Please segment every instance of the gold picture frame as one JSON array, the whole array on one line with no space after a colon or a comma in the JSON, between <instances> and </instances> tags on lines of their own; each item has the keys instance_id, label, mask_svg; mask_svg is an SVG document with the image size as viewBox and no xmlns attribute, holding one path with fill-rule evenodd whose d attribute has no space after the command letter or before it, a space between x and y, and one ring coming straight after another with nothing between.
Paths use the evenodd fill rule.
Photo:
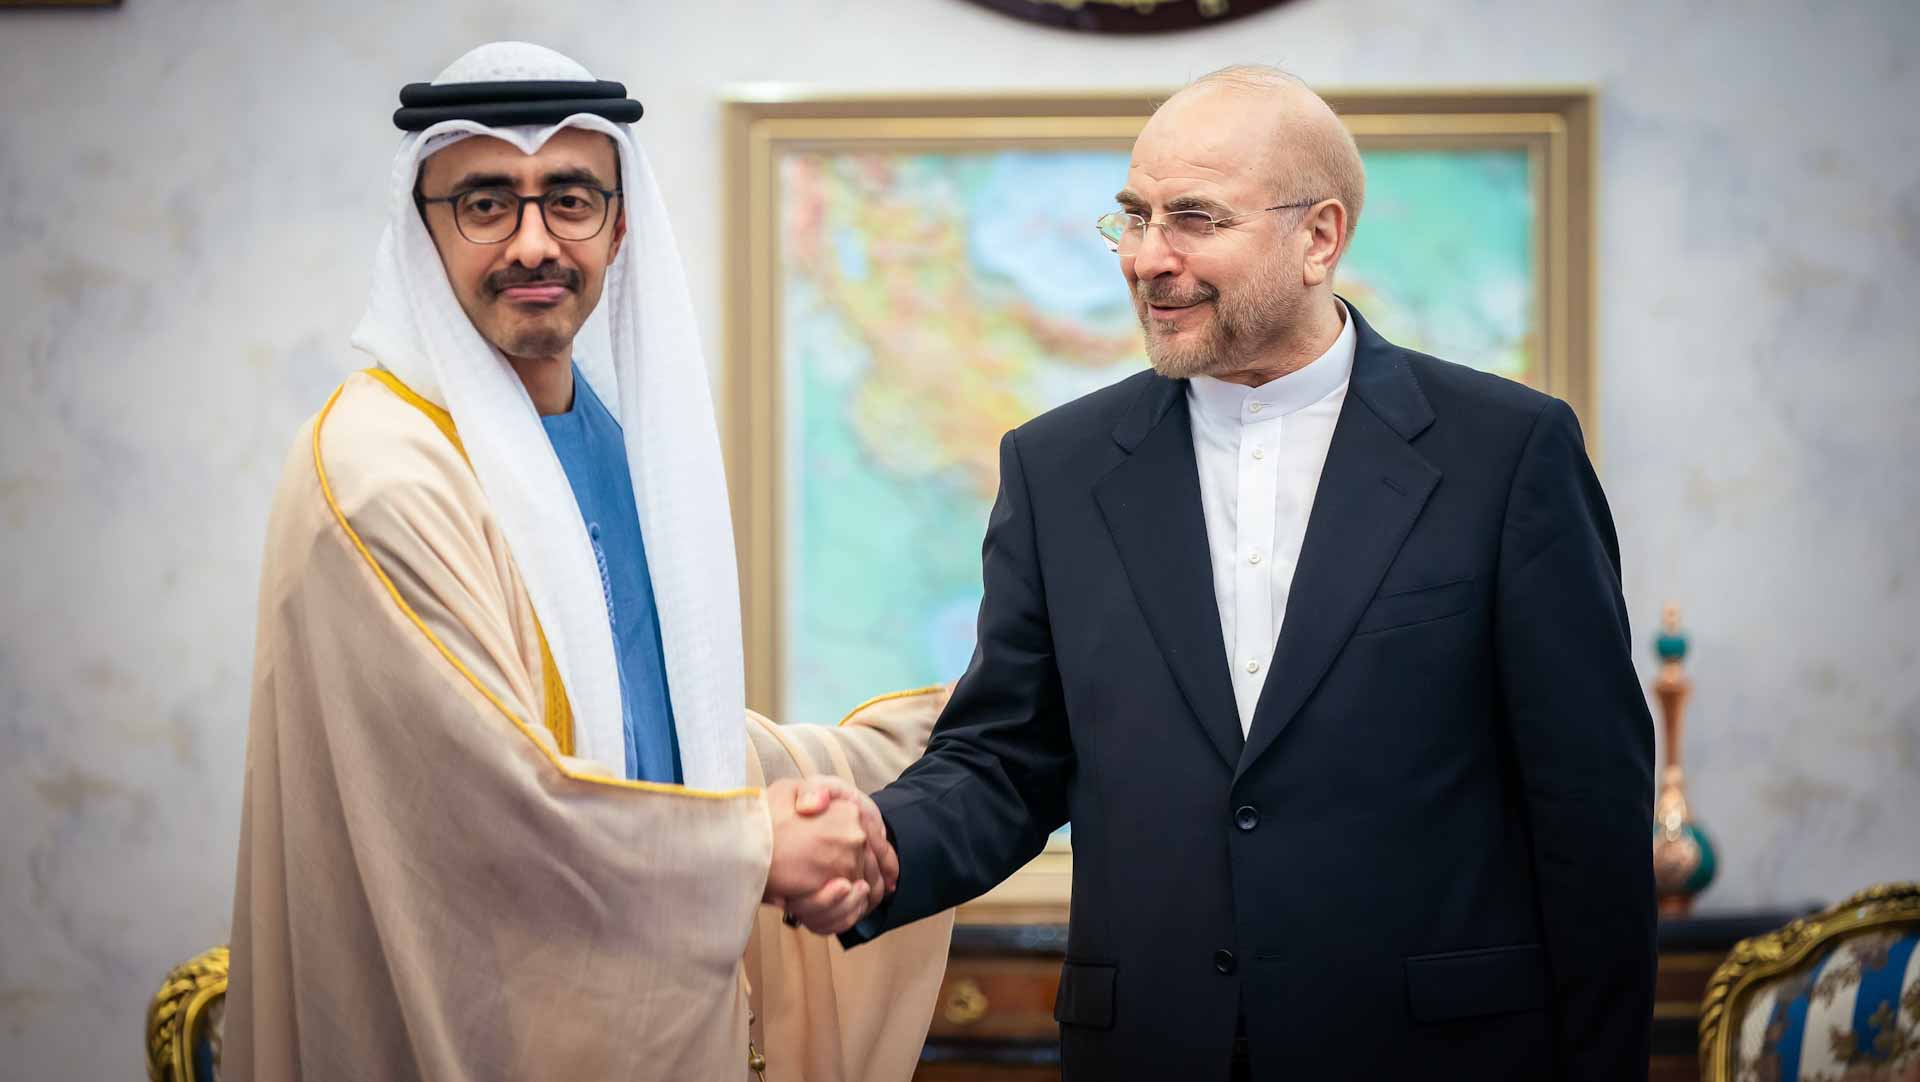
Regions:
<instances>
[{"instance_id":1,"label":"gold picture frame","mask_svg":"<svg viewBox=\"0 0 1920 1082\"><path fill-rule=\"evenodd\" d=\"M820 96L768 88L734 95L724 103L726 262L726 391L722 408L733 510L740 547L748 702L783 719L786 644L780 639L789 584L782 558L785 503L781 454L789 438L781 365L781 161L791 153L1000 150L1125 151L1167 89L1078 92ZM1570 402L1592 433L1594 94L1586 89L1343 90L1325 93L1364 150L1492 149L1524 151L1536 223L1532 231L1529 355L1539 360L1527 381ZM1064 922L1071 877L1069 844L1056 837L1034 864L962 911L962 920ZM1088 243L1095 243L1090 219L1107 207L1088 207Z\"/></svg>"}]
</instances>

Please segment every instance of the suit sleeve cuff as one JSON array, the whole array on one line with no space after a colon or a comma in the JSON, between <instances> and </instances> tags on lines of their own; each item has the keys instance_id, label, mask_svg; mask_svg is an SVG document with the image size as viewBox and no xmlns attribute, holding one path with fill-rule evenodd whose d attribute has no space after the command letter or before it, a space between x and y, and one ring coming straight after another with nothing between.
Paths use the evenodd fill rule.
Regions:
<instances>
[{"instance_id":1,"label":"suit sleeve cuff","mask_svg":"<svg viewBox=\"0 0 1920 1082\"><path fill-rule=\"evenodd\" d=\"M887 915L897 891L895 895L890 895L870 913L851 928L839 934L838 938L844 948L851 949L875 938L888 929ZM889 845L898 849L894 828L882 815Z\"/></svg>"}]
</instances>

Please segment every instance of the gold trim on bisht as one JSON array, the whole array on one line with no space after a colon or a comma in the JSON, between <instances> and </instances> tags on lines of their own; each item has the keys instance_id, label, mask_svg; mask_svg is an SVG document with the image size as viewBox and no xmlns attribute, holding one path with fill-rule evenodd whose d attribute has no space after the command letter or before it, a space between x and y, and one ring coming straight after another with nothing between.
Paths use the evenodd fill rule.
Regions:
<instances>
[{"instance_id":1,"label":"gold trim on bisht","mask_svg":"<svg viewBox=\"0 0 1920 1082\"><path fill-rule=\"evenodd\" d=\"M536 615L535 630L541 656L545 709L544 723L565 757L574 755L572 714L565 687L543 630ZM464 446L449 412L421 396L388 370L375 367L361 370L367 375L377 380L428 418L470 465Z\"/></svg>"},{"instance_id":2,"label":"gold trim on bisht","mask_svg":"<svg viewBox=\"0 0 1920 1082\"><path fill-rule=\"evenodd\" d=\"M170 971L148 1008L146 1030L147 1062L150 1082L214 1082L210 1079L197 1079L193 1064L194 1037L216 1021L219 1002L227 992L229 969L229 948L221 945L204 952ZM219 1057L218 1034L210 1034L216 1063Z\"/></svg>"},{"instance_id":3,"label":"gold trim on bisht","mask_svg":"<svg viewBox=\"0 0 1920 1082\"><path fill-rule=\"evenodd\" d=\"M1808 960L1819 948L1855 933L1883 926L1920 923L1920 882L1898 882L1872 886L1821 912L1795 920L1778 930L1738 942L1710 979L1699 1019L1699 1058L1702 1082L1724 1082L1731 1078L1731 1045L1750 994L1760 983L1789 972Z\"/></svg>"}]
</instances>

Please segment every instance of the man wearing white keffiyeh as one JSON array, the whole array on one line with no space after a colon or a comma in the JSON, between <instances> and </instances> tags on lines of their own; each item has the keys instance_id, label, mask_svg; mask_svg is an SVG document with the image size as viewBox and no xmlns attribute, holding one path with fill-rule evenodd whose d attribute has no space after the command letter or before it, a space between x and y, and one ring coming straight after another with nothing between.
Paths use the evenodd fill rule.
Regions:
<instances>
[{"instance_id":1,"label":"man wearing white keffiyeh","mask_svg":"<svg viewBox=\"0 0 1920 1082\"><path fill-rule=\"evenodd\" d=\"M745 711L734 550L711 400L679 258L646 160L626 130L641 106L557 52L501 42L469 52L431 83L408 86L394 120L403 130L368 311L352 342L377 364L347 381L297 439L275 500L262 585L223 1072L240 1078L710 1078L885 1079L910 1075L937 993L951 917L936 918L885 956L856 956L780 920L839 931L891 886L898 867L865 791L884 785L920 753L945 694L936 689L875 700L835 727L778 727Z\"/></svg>"}]
</instances>

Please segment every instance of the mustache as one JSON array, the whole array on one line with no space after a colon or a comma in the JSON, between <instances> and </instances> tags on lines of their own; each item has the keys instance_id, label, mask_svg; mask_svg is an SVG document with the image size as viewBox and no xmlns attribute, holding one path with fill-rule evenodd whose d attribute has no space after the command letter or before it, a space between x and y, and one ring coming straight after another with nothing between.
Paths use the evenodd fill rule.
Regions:
<instances>
[{"instance_id":1,"label":"mustache","mask_svg":"<svg viewBox=\"0 0 1920 1082\"><path fill-rule=\"evenodd\" d=\"M485 286L491 294L496 295L508 288L533 284L558 284L576 293L580 287L582 277L579 271L548 261L537 267L530 268L516 264L491 275L486 279Z\"/></svg>"},{"instance_id":2,"label":"mustache","mask_svg":"<svg viewBox=\"0 0 1920 1082\"><path fill-rule=\"evenodd\" d=\"M1137 299L1146 304L1163 307L1182 307L1217 299L1219 290L1204 284L1189 292L1181 292L1171 283L1160 279L1140 280L1136 285L1135 292Z\"/></svg>"}]
</instances>

